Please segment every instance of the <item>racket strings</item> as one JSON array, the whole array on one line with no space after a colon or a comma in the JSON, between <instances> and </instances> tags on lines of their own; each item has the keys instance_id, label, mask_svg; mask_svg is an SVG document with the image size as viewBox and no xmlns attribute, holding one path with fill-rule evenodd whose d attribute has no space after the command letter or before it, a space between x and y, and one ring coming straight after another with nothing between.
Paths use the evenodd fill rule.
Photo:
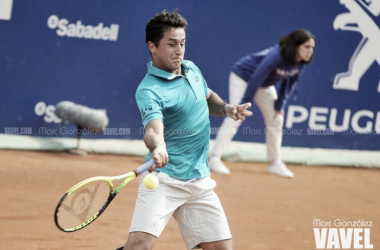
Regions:
<instances>
[{"instance_id":1,"label":"racket strings","mask_svg":"<svg viewBox=\"0 0 380 250\"><path fill-rule=\"evenodd\" d=\"M58 223L62 228L66 229L78 227L89 220L97 214L107 202L107 201L112 190L110 185L108 181L104 180L98 180L86 184L71 192L63 202L60 207L58 219Z\"/></svg>"}]
</instances>

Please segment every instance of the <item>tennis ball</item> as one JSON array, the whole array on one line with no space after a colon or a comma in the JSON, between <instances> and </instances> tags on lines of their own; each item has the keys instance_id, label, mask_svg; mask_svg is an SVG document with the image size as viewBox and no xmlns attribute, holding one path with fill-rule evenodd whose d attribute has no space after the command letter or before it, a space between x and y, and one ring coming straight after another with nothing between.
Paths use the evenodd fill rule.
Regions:
<instances>
[{"instance_id":1,"label":"tennis ball","mask_svg":"<svg viewBox=\"0 0 380 250\"><path fill-rule=\"evenodd\" d=\"M158 178L155 175L151 174L147 174L144 178L143 182L145 187L151 190L156 188L158 186L159 182Z\"/></svg>"}]
</instances>

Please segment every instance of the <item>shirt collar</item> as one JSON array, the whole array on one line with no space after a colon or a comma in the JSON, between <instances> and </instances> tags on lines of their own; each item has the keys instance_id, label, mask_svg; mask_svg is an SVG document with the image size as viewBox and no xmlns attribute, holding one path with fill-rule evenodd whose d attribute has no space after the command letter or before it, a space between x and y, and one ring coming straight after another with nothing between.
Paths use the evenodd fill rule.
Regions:
<instances>
[{"instance_id":1,"label":"shirt collar","mask_svg":"<svg viewBox=\"0 0 380 250\"><path fill-rule=\"evenodd\" d=\"M165 71L155 67L156 66L153 66L152 62L150 62L147 64L148 70L148 74L152 75L169 80L171 80L177 77L179 77L181 76L176 74L170 73ZM189 69L190 63L186 61L183 61L181 65L183 70L185 71L185 74Z\"/></svg>"}]
</instances>

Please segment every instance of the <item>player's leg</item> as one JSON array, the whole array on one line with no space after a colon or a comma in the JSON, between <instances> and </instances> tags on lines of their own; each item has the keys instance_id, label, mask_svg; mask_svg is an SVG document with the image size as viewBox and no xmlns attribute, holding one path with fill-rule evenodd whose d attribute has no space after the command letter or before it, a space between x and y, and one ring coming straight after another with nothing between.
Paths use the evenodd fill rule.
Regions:
<instances>
[{"instance_id":1,"label":"player's leg","mask_svg":"<svg viewBox=\"0 0 380 250\"><path fill-rule=\"evenodd\" d=\"M145 187L142 181L146 174L142 175L141 178L134 212L129 232L130 233L126 244L123 250L148 249L152 249L156 241L177 208L183 204L186 200L175 192L171 187L166 174L155 171L151 173L156 175L160 183L157 188L150 190Z\"/></svg>"},{"instance_id":2,"label":"player's leg","mask_svg":"<svg viewBox=\"0 0 380 250\"><path fill-rule=\"evenodd\" d=\"M277 93L274 85L266 88L259 88L256 94L254 99L260 110L264 118L265 123L266 127L265 131L266 137L267 154L267 158L270 164L268 169L268 173L282 176L287 177L293 177L293 174L286 166L281 160L282 129L283 127L284 119L283 115L277 114L274 108L275 101L277 100Z\"/></svg>"},{"instance_id":3,"label":"player's leg","mask_svg":"<svg viewBox=\"0 0 380 250\"><path fill-rule=\"evenodd\" d=\"M203 250L229 250L233 249L232 240L230 239L226 240L222 240L222 241L211 242L201 243L200 246Z\"/></svg>"},{"instance_id":4,"label":"player's leg","mask_svg":"<svg viewBox=\"0 0 380 250\"><path fill-rule=\"evenodd\" d=\"M192 249L197 246L200 246L204 249L211 250L209 249L232 250L232 238L226 216L217 194L213 190L217 183L209 177L204 178L195 180L186 184L185 187L190 190L193 195L194 196L176 210L173 216L176 219L182 235L188 249Z\"/></svg>"},{"instance_id":5,"label":"player's leg","mask_svg":"<svg viewBox=\"0 0 380 250\"><path fill-rule=\"evenodd\" d=\"M221 174L228 174L230 173L229 169L225 166L221 160L222 155L229 142L232 140L241 124L241 121L234 121L233 119L226 117L223 122L221 126L215 139L215 145L212 151L211 157L209 163L210 169L214 172ZM241 78L231 71L229 81L229 102L232 104L239 104L244 94L247 87L247 83Z\"/></svg>"},{"instance_id":6,"label":"player's leg","mask_svg":"<svg viewBox=\"0 0 380 250\"><path fill-rule=\"evenodd\" d=\"M122 249L125 250L146 250L153 249L153 247L157 240L157 237L147 233L143 232L131 232L128 237L128 240L126 244Z\"/></svg>"}]
</instances>

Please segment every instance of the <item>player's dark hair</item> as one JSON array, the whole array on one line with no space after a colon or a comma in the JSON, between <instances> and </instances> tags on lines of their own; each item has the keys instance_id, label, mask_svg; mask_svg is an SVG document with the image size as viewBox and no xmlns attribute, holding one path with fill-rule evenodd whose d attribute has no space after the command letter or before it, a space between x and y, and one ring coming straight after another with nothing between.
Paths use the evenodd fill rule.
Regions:
<instances>
[{"instance_id":1,"label":"player's dark hair","mask_svg":"<svg viewBox=\"0 0 380 250\"><path fill-rule=\"evenodd\" d=\"M146 37L145 39L147 44L150 41L154 43L156 47L159 45L159 41L163 38L165 32L172 28L183 28L186 30L187 23L186 19L179 14L178 13L178 9L176 9L171 13L170 13L166 10L164 10L160 13L155 16L147 23L146 28Z\"/></svg>"},{"instance_id":2,"label":"player's dark hair","mask_svg":"<svg viewBox=\"0 0 380 250\"><path fill-rule=\"evenodd\" d=\"M297 47L310 39L316 40L315 36L310 32L306 30L302 29L298 29L300 30L296 30L289 34L282 36L279 40L279 44L281 48L281 54L285 61L292 64L297 64L296 60L297 58ZM312 61L313 55L310 60L310 61L307 62L303 61L303 63L308 64Z\"/></svg>"}]
</instances>

